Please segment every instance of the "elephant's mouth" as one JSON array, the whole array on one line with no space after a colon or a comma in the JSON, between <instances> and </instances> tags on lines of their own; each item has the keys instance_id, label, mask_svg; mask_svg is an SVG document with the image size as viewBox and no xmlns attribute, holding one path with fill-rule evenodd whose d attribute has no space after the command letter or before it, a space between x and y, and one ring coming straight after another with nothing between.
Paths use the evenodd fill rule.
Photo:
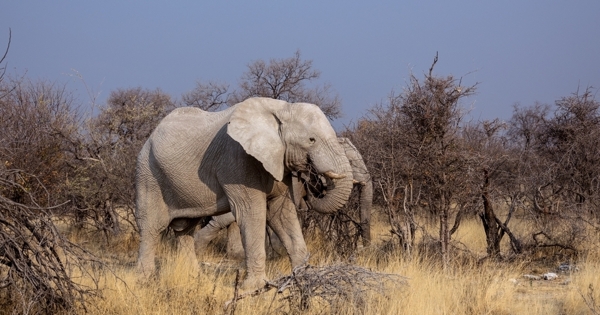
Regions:
<instances>
[{"instance_id":1,"label":"elephant's mouth","mask_svg":"<svg viewBox=\"0 0 600 315\"><path fill-rule=\"evenodd\" d=\"M315 198L322 198L326 195L328 190L333 189L335 185L333 181L330 177L325 174L319 174L312 165L309 164L306 171L302 172L300 177L302 181L305 188L306 193Z\"/></svg>"},{"instance_id":2,"label":"elephant's mouth","mask_svg":"<svg viewBox=\"0 0 600 315\"><path fill-rule=\"evenodd\" d=\"M352 175L349 164L341 163L333 163L329 167L322 165L320 169L317 164L310 163L310 158L306 171L300 173L300 178L304 185L305 203L307 208L315 210L321 213L328 214L333 213L340 209L346 202L352 190ZM336 172L326 168L337 166ZM337 173L338 169L344 171L341 173Z\"/></svg>"}]
</instances>

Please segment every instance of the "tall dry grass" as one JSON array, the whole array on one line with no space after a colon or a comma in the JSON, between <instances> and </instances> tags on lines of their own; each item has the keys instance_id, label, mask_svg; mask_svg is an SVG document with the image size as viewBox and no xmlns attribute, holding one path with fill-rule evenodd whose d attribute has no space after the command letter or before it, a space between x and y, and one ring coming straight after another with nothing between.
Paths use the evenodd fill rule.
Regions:
<instances>
[{"instance_id":1,"label":"tall dry grass","mask_svg":"<svg viewBox=\"0 0 600 315\"><path fill-rule=\"evenodd\" d=\"M388 294L366 293L365 304L342 300L334 306L315 299L307 310L302 310L285 298L287 293L276 294L274 290L238 301L234 308L224 309L224 304L234 296L236 274L243 266L242 262L226 260L221 248L215 248L203 257L198 277L191 276L189 263L184 257L180 257L167 246L160 251L158 277L140 283L133 269L137 247L137 234L126 233L109 244L99 242L94 234L73 234L77 241L95 246L98 254L110 261L101 278L102 297L90 301L92 306L88 311L92 314L231 314L279 314L283 313L322 314L326 313L347 314L600 314L600 254L593 250L577 262L578 271L559 273L559 279L552 281L528 281L523 274L539 274L550 271L559 261L537 261L530 259L516 259L510 262L490 262L478 259L485 255L485 239L479 221L467 219L455 235L455 258L448 270L443 270L431 249L417 247L410 258L386 242L390 238L385 221L378 221L373 229L375 236L374 245L362 249L345 261L377 272L401 275L408 278L408 284L390 288ZM339 263L340 259L332 247L316 235L307 240L311 254L310 265L323 266ZM273 280L291 272L287 256L267 260L267 275ZM600 236L590 233L590 242L599 243Z\"/></svg>"}]
</instances>

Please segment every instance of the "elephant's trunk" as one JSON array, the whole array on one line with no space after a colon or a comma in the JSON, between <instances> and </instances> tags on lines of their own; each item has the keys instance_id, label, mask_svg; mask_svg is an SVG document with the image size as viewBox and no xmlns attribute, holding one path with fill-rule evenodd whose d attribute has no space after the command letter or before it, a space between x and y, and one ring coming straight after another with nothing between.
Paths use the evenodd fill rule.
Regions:
<instances>
[{"instance_id":1,"label":"elephant's trunk","mask_svg":"<svg viewBox=\"0 0 600 315\"><path fill-rule=\"evenodd\" d=\"M372 182L369 177L369 180L365 182L361 182L360 195L360 221L363 243L364 247L370 245L371 241L371 233L370 228L371 216L371 212L373 193L373 186Z\"/></svg>"},{"instance_id":2,"label":"elephant's trunk","mask_svg":"<svg viewBox=\"0 0 600 315\"><path fill-rule=\"evenodd\" d=\"M345 205L350 196L353 186L352 169L348 160L337 140L328 145L332 148L331 155L325 158L317 159L312 159L313 165L318 173L328 178L328 185L326 194L322 194L318 197L311 193L307 193L307 205L311 208L318 212L326 214L334 213Z\"/></svg>"},{"instance_id":3,"label":"elephant's trunk","mask_svg":"<svg viewBox=\"0 0 600 315\"><path fill-rule=\"evenodd\" d=\"M353 172L354 183L359 189L360 195L359 199L360 207L360 217L361 235L365 246L369 245L371 241L370 225L371 217L371 211L373 195L373 186L371 178L367 168L362 157L356 148L349 139L343 137L339 139L350 162Z\"/></svg>"}]
</instances>

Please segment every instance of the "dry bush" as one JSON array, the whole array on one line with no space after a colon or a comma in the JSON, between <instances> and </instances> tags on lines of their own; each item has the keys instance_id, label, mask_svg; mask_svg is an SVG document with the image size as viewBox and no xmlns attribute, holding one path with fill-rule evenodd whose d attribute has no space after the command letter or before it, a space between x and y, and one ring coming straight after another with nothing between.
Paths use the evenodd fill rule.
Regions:
<instances>
[{"instance_id":1,"label":"dry bush","mask_svg":"<svg viewBox=\"0 0 600 315\"><path fill-rule=\"evenodd\" d=\"M452 236L459 230L461 219L479 217L487 246L487 256L493 259L515 258L542 252L562 251L564 256L575 255L584 247L586 229L599 229L598 210L600 203L600 144L600 103L596 101L591 88L557 100L554 110L547 106L537 104L530 108L515 107L514 115L508 123L497 120L465 123L462 100L475 92L476 85L463 87L461 80L452 76L440 77L431 74L438 57L422 81L411 74L409 83L401 94L391 94L386 102L377 105L351 129L344 132L362 153L374 180L375 192L374 200L387 214L391 233L408 256L416 245L417 233L425 233L426 229L419 225L416 218L429 216L439 222L438 232L425 234L420 240L432 240L428 237L437 234L427 247L437 246L442 260L448 263L452 258ZM530 228L525 232L515 230L514 220L517 216L526 221ZM503 239L508 239L509 246L501 251Z\"/></svg>"},{"instance_id":2,"label":"dry bush","mask_svg":"<svg viewBox=\"0 0 600 315\"><path fill-rule=\"evenodd\" d=\"M521 159L519 173L520 182L514 185L522 190L521 212L535 228L531 230L525 241L526 245L535 248L547 248L552 247L576 253L586 244L586 229L598 229L598 207L600 203L600 153L599 149L600 129L600 102L596 101L592 89L588 88L583 91L557 100L555 107L538 104L528 107L515 106L507 136L514 145L512 152Z\"/></svg>"},{"instance_id":3,"label":"dry bush","mask_svg":"<svg viewBox=\"0 0 600 315\"><path fill-rule=\"evenodd\" d=\"M19 179L21 185L35 197L36 201L42 205L50 205L47 197L51 196L61 202L66 201L65 195L66 185L71 171L70 158L68 152L70 144L64 139L74 136L78 131L78 123L73 96L61 85L44 81L35 82L24 79L10 79L0 83L0 90L8 91L0 100L0 148L1 168L24 170ZM24 190L17 190L11 192L3 191L4 195L17 202L27 203L29 197Z\"/></svg>"},{"instance_id":4,"label":"dry bush","mask_svg":"<svg viewBox=\"0 0 600 315\"><path fill-rule=\"evenodd\" d=\"M512 220L517 212L523 208L523 192L520 186L524 179L522 172L524 165L520 155L516 151L505 139L503 132L507 125L498 119L468 124L463 128L462 137L465 147L470 153L471 164L475 167L471 175L471 187L477 187L474 200L477 204L474 211L481 221L485 233L486 251L489 258L498 259L503 258L500 245L506 235L509 239L512 254L520 254L523 249L523 240L518 238L511 229Z\"/></svg>"},{"instance_id":5,"label":"dry bush","mask_svg":"<svg viewBox=\"0 0 600 315\"><path fill-rule=\"evenodd\" d=\"M26 314L44 313L53 314L60 311L85 310L89 298L98 294L97 286L82 285L72 277L74 273L84 272L86 277L93 278L91 267L100 263L87 251L66 239L58 230L52 221L49 212L51 208L39 206L23 186L9 179L22 177L23 173L15 170L0 170L0 187L3 191L8 188L22 190L29 199L31 206L12 201L4 196L0 195L0 287L4 289L2 296L3 310L14 309L19 313Z\"/></svg>"},{"instance_id":6,"label":"dry bush","mask_svg":"<svg viewBox=\"0 0 600 315\"><path fill-rule=\"evenodd\" d=\"M223 109L223 107L229 103L229 96L228 92L229 88L228 84L211 81L204 83L201 81L197 81L194 89L193 90L182 95L182 101L185 105L199 108L206 111L215 111Z\"/></svg>"}]
</instances>

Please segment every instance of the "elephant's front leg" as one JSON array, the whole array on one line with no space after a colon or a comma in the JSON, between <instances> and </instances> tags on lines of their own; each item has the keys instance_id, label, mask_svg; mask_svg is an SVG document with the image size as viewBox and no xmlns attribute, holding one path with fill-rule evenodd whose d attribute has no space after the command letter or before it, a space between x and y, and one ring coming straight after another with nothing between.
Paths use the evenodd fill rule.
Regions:
<instances>
[{"instance_id":1,"label":"elephant's front leg","mask_svg":"<svg viewBox=\"0 0 600 315\"><path fill-rule=\"evenodd\" d=\"M308 252L297 215L296 208L290 197L286 195L282 195L269 200L268 204L267 217L270 226L283 244L287 251L293 268L294 268L307 262L309 256Z\"/></svg>"},{"instance_id":2,"label":"elephant's front leg","mask_svg":"<svg viewBox=\"0 0 600 315\"><path fill-rule=\"evenodd\" d=\"M240 229L242 241L246 257L246 278L242 285L242 290L246 291L256 289L265 285L267 279L265 271L265 266L266 254L265 247L266 211L267 205L265 193L248 187L237 187L226 187L232 212Z\"/></svg>"}]
</instances>

